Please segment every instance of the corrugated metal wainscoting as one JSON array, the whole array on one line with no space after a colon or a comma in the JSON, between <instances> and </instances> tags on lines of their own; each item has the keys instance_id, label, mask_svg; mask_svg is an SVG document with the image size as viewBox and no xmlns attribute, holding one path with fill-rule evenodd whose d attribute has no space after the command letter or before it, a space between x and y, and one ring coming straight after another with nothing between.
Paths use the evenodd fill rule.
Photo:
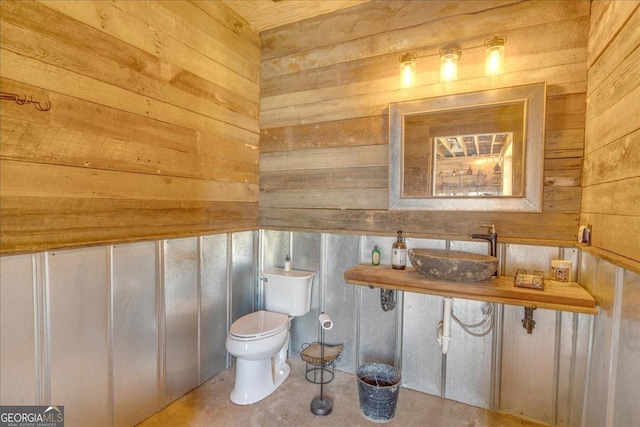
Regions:
<instances>
[{"instance_id":1,"label":"corrugated metal wainscoting","mask_svg":"<svg viewBox=\"0 0 640 427\"><path fill-rule=\"evenodd\" d=\"M291 357L299 354L303 344L318 340L318 312L325 311L333 318L335 327L326 333L327 342L344 344L345 348L337 369L352 373L363 363L377 361L401 367L403 386L450 399L555 425L580 425L593 316L537 309L534 316L536 323L533 333L529 335L521 323L524 313L523 307L495 304L495 330L482 338L466 334L457 324L453 324L451 345L447 356L442 356L437 343L437 324L442 319L443 297L398 291L396 298L397 309L383 312L380 302L380 290L346 284L343 275L345 270L360 262L371 262L371 252L375 244L380 247L382 264L390 264L390 250L395 237L263 230L261 234L262 265L282 266L286 255L290 253L293 268L319 271L313 290L312 311L305 316L293 319ZM578 249L570 248L499 244L502 274L514 274L517 268L548 271L551 260L560 257L573 260L572 280L576 279L580 255ZM447 248L482 253L487 251L487 243L408 238L407 247ZM456 298L453 302L453 313L464 322L472 324L478 322L487 303Z\"/></svg>"},{"instance_id":2,"label":"corrugated metal wainscoting","mask_svg":"<svg viewBox=\"0 0 640 427\"><path fill-rule=\"evenodd\" d=\"M0 258L1 375L0 405L56 404L65 406L65 420L69 426L134 425L229 366L225 343L228 326L237 318L254 310L256 305L257 251L258 233L250 231L179 239L96 247Z\"/></svg>"},{"instance_id":3,"label":"corrugated metal wainscoting","mask_svg":"<svg viewBox=\"0 0 640 427\"><path fill-rule=\"evenodd\" d=\"M535 328L531 335L522 327L523 307L495 304L495 328L482 338L469 335L453 322L449 352L443 357L436 342L437 326L442 317L443 297L398 291L395 310L382 310L379 290L345 283L343 272L359 262L370 262L374 244L381 249L381 262L388 265L394 237L264 230L6 257L0 258L0 350L0 404L63 404L68 425L133 425L232 364L224 346L228 327L236 318L262 307L262 288L257 271L263 267L282 266L288 253L295 269L315 271L310 313L292 320L290 357L298 357L304 345L318 339L318 314L325 310L336 324L326 335L326 342L346 345L336 369L354 374L359 365L377 360L401 368L404 387L554 425L628 425L640 417L637 401L640 384L638 305L640 276L573 248L499 244L500 274L512 275L516 268L547 271L551 259L564 258L573 261L572 275L595 296L601 311L595 316L539 309L534 311ZM486 243L408 238L407 247L447 248L483 253L488 249ZM454 298L453 313L465 323L478 323L487 303Z\"/></svg>"}]
</instances>

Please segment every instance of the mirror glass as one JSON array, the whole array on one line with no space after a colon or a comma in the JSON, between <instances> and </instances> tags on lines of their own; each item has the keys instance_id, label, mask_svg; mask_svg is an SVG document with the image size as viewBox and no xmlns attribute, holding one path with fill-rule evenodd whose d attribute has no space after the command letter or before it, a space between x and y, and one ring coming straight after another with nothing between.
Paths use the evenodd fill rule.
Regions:
<instances>
[{"instance_id":1,"label":"mirror glass","mask_svg":"<svg viewBox=\"0 0 640 427\"><path fill-rule=\"evenodd\" d=\"M480 210L541 211L545 84L537 84L413 101L390 105L390 176L389 201L391 209Z\"/></svg>"}]
</instances>

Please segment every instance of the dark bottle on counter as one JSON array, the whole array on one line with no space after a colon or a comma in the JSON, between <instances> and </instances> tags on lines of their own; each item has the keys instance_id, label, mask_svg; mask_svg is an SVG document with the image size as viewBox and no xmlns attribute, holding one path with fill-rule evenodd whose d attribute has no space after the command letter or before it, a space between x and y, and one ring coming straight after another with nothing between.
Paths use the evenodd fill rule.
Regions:
<instances>
[{"instance_id":1,"label":"dark bottle on counter","mask_svg":"<svg viewBox=\"0 0 640 427\"><path fill-rule=\"evenodd\" d=\"M398 231L397 241L393 244L392 249L392 269L404 270L406 267L406 259L407 251L405 243L404 245L404 240L402 236L402 231Z\"/></svg>"}]
</instances>

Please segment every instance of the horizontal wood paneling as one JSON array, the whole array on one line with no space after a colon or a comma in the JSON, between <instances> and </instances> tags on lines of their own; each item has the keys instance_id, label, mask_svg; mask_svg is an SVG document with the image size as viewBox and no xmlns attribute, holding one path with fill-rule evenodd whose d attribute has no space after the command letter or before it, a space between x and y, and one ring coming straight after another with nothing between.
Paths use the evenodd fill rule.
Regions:
<instances>
[{"instance_id":1,"label":"horizontal wood paneling","mask_svg":"<svg viewBox=\"0 0 640 427\"><path fill-rule=\"evenodd\" d=\"M589 1L555 2L544 1L514 3L498 1L460 2L435 1L425 5L421 2L397 1L357 6L344 13L335 13L323 20L323 24L318 28L313 20L307 25L301 24L280 28L264 36L262 73L266 79L295 71L304 70L343 63L345 59L368 58L386 54L396 55L398 51L423 49L432 46L441 47L454 41L461 41L463 49L482 46L484 40L477 40L487 34L507 33L514 29L546 24L550 22L589 15ZM343 36L332 40L318 35L336 31L338 27ZM280 40L286 40L288 53L279 51ZM431 54L437 58L437 50Z\"/></svg>"},{"instance_id":2,"label":"horizontal wood paneling","mask_svg":"<svg viewBox=\"0 0 640 427\"><path fill-rule=\"evenodd\" d=\"M552 236L556 245L568 240L567 229L577 222L579 214L554 213L541 215L536 214L489 212L457 213L445 212L369 210L347 209L298 209L264 208L260 207L260 219L267 224L262 228L306 231L321 230L344 233L382 235L391 235L401 229L410 231L409 237L427 237L443 239L454 239L467 240L472 232L482 232L481 224L495 224L497 229L502 230L500 237L508 241L521 241L524 236L532 236L528 243L533 245L539 237L534 236L531 229L535 228L538 235ZM518 220L514 221L514 215Z\"/></svg>"},{"instance_id":3,"label":"horizontal wood paneling","mask_svg":"<svg viewBox=\"0 0 640 427\"><path fill-rule=\"evenodd\" d=\"M41 164L37 163L0 160L0 175L2 194L6 197L24 196L45 197L54 194L62 198L130 199L145 200L216 201L255 202L258 196L258 185L210 180L199 180L187 178L125 173L118 171L112 171Z\"/></svg>"},{"instance_id":4,"label":"horizontal wood paneling","mask_svg":"<svg viewBox=\"0 0 640 427\"><path fill-rule=\"evenodd\" d=\"M629 179L637 176L640 169L640 129L599 149L594 151L585 157L584 168L584 181L583 183L585 187L608 182Z\"/></svg>"},{"instance_id":5,"label":"horizontal wood paneling","mask_svg":"<svg viewBox=\"0 0 640 427\"><path fill-rule=\"evenodd\" d=\"M589 60L588 64L590 69L607 48L607 46L618 32L624 27L625 22L633 13L638 7L637 1L599 1L592 4L592 15L590 32L589 55Z\"/></svg>"},{"instance_id":6,"label":"horizontal wood paneling","mask_svg":"<svg viewBox=\"0 0 640 427\"><path fill-rule=\"evenodd\" d=\"M633 1L623 2L612 1L606 2L601 2L593 3L593 8L591 24L592 31L590 35L590 40L597 38L594 31L598 31L602 33L613 31L614 34L619 31L616 37L617 42L622 46L637 46L640 42L640 33L636 30L640 25L640 16L637 12L638 4L633 5ZM591 60L588 71L588 84L589 88L588 93L591 93L593 89L599 87L604 79L607 79L616 68L628 56L630 52L628 47L621 49L610 49L602 50L604 46L600 45L599 49L596 49L596 44L603 43L595 41L589 45L594 54L594 60L598 59L594 64ZM613 19L629 19L628 23L621 27L609 27L605 24L601 24L602 13L611 13L619 7L625 8L624 13L618 16L612 16ZM626 12L631 13L628 16ZM612 37L610 33L608 37Z\"/></svg>"},{"instance_id":7,"label":"horizontal wood paneling","mask_svg":"<svg viewBox=\"0 0 640 427\"><path fill-rule=\"evenodd\" d=\"M158 12L163 2L134 1L114 2L92 1L78 2L71 0L41 0L42 4L89 26L127 43L186 71L191 72L205 79L223 81L225 87L240 95L250 99L255 99L259 92L259 82L250 80L228 66L223 55L207 55L201 51L207 48L206 43L199 42L195 45L184 44L172 31L177 31L174 23L180 18L174 14ZM211 26L210 33L214 32L217 27L225 34L216 36L218 46L237 42L235 56L248 55L241 52L253 52L258 46L246 40L220 22L214 20L209 20ZM199 9L192 12L205 18L203 10ZM182 31L188 31L189 26ZM253 67L258 66L253 62Z\"/></svg>"},{"instance_id":8,"label":"horizontal wood paneling","mask_svg":"<svg viewBox=\"0 0 640 427\"><path fill-rule=\"evenodd\" d=\"M367 117L335 122L316 123L308 125L290 126L278 128L266 129L261 133L260 144L260 153L291 151L307 149L354 146L388 144L388 121L386 116L378 116L376 117Z\"/></svg>"},{"instance_id":9,"label":"horizontal wood paneling","mask_svg":"<svg viewBox=\"0 0 640 427\"><path fill-rule=\"evenodd\" d=\"M8 80L2 80L2 88L13 93L31 93L34 99L47 100L57 107L45 113L36 114L29 108L5 101L2 106L1 138L0 153L3 158L18 160L144 173L159 174L226 181L258 182L258 148L240 140L229 139L214 133L205 133L168 123L162 122L112 108L94 104L61 94L51 93Z\"/></svg>"},{"instance_id":10,"label":"horizontal wood paneling","mask_svg":"<svg viewBox=\"0 0 640 427\"><path fill-rule=\"evenodd\" d=\"M280 189L295 189L316 190L329 188L336 189L358 189L381 188L387 189L388 181L387 173L389 169L385 166L373 167L331 168L329 173L323 169L289 170L270 172L262 172L260 178L260 190L264 192Z\"/></svg>"},{"instance_id":11,"label":"horizontal wood paneling","mask_svg":"<svg viewBox=\"0 0 640 427\"><path fill-rule=\"evenodd\" d=\"M330 149L304 150L285 152L266 153L260 157L260 168L261 172L281 171L288 170L329 169L352 167L386 166L388 163L388 146L375 145L377 146L367 146L345 147Z\"/></svg>"},{"instance_id":12,"label":"horizontal wood paneling","mask_svg":"<svg viewBox=\"0 0 640 427\"><path fill-rule=\"evenodd\" d=\"M28 246L44 250L77 247L81 241L83 245L94 245L208 234L213 229L218 233L255 229L255 221L258 207L256 203L144 200L130 200L24 197L5 197L2 202L2 242L6 254L24 252Z\"/></svg>"},{"instance_id":13,"label":"horizontal wood paneling","mask_svg":"<svg viewBox=\"0 0 640 427\"><path fill-rule=\"evenodd\" d=\"M259 124L258 119L260 50L258 34L219 1L205 8L190 2L86 1L40 1L36 2L3 2L0 12L0 84L3 91L32 96L34 100L51 102L51 110L42 113L29 106L2 100L0 112L0 188L1 254L32 252L47 249L251 229L256 229L259 197Z\"/></svg>"},{"instance_id":14,"label":"horizontal wood paneling","mask_svg":"<svg viewBox=\"0 0 640 427\"><path fill-rule=\"evenodd\" d=\"M574 242L580 212L587 87L587 46L590 6L589 1L567 2L532 1L524 2L420 2L398 1L365 4L315 20L263 32L260 113L261 130L260 147L261 190L260 226L264 228L337 231L359 233L392 234L400 228L410 235L429 237L466 237L482 224L495 223L501 236L510 239L536 239ZM380 187L388 173L388 123L388 104L397 102L536 82L547 81L546 143L544 158L544 179L543 212L539 214L468 212L389 212L383 200L388 184ZM507 35L505 75L495 78L484 77L484 41L495 35ZM456 42L463 48L456 82L439 84L439 47ZM399 89L398 56L408 51L418 53L416 86L408 90ZM366 179L376 168L380 171L373 180ZM341 28L328 35L325 28Z\"/></svg>"},{"instance_id":15,"label":"horizontal wood paneling","mask_svg":"<svg viewBox=\"0 0 640 427\"><path fill-rule=\"evenodd\" d=\"M223 2L248 20L252 27L259 31L295 22L304 19L332 12L332 11L349 7L353 5L365 2L371 0L334 0L330 1L322 0L302 0L288 1L284 3L277 1L271 1L233 0ZM199 5L207 6L213 2L207 0L195 2Z\"/></svg>"},{"instance_id":16,"label":"horizontal wood paneling","mask_svg":"<svg viewBox=\"0 0 640 427\"><path fill-rule=\"evenodd\" d=\"M584 176L581 212L581 223L592 227L592 245L606 253L612 253L636 263L640 261L640 112L639 104L640 88L640 3L632 2L602 1L592 3L593 17L590 31L587 111L586 116Z\"/></svg>"}]
</instances>

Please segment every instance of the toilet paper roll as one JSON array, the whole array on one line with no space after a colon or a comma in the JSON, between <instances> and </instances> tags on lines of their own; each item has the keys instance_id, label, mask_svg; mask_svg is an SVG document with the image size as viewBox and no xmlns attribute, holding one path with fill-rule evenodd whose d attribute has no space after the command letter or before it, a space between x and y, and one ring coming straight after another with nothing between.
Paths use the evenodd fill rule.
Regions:
<instances>
[{"instance_id":1,"label":"toilet paper roll","mask_svg":"<svg viewBox=\"0 0 640 427\"><path fill-rule=\"evenodd\" d=\"M331 319L326 313L322 313L319 317L319 321L321 325L321 326L324 330L328 330L332 329L333 325L333 323Z\"/></svg>"}]
</instances>

